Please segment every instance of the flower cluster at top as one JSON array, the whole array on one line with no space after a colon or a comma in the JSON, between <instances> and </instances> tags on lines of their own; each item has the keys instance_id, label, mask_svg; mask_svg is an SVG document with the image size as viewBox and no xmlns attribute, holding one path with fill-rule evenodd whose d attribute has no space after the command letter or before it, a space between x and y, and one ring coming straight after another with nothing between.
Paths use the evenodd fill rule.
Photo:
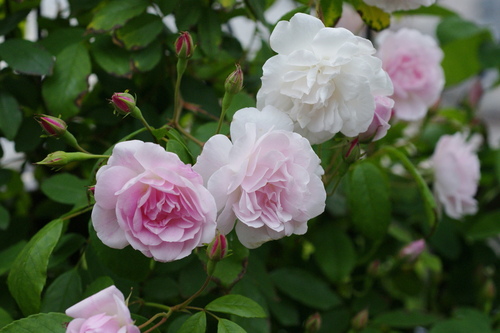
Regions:
<instances>
[{"instance_id":1,"label":"flower cluster at top","mask_svg":"<svg viewBox=\"0 0 500 333\"><path fill-rule=\"evenodd\" d=\"M211 242L217 233L225 235L234 230L240 242L248 248L255 248L266 242L295 234L305 234L309 220L321 214L325 208L326 193L322 178L324 171L311 145L325 142L339 133L365 143L381 139L388 132L391 116L401 120L412 121L422 119L430 106L436 102L444 86L444 77L440 64L443 54L432 38L410 29L380 33L377 38L378 52L369 40L356 36L346 29L325 27L319 19L299 12L288 21L279 21L270 37L271 48L278 53L264 63L261 89L257 92L257 108L245 108L235 112L230 128L230 138L218 134L207 140L194 166L184 164L176 154L166 151L158 145L135 140L117 143L107 164L98 170L92 221L99 238L109 247L122 248L129 245L157 261L166 262L186 257L197 247ZM478 163L472 156L474 149L453 152L454 162L442 151L457 139L441 142L433 159L436 169L436 195L450 216L459 218L464 214L474 212L474 197L478 175ZM226 82L226 93L235 94L242 88L241 67ZM468 178L460 190L455 188L446 169L451 163L458 176ZM126 109L130 102L135 110L135 101L130 94L117 94L115 108ZM192 42L184 32L176 45L181 53L192 49ZM469 170L467 164L473 164L474 168Z\"/></svg>"}]
</instances>

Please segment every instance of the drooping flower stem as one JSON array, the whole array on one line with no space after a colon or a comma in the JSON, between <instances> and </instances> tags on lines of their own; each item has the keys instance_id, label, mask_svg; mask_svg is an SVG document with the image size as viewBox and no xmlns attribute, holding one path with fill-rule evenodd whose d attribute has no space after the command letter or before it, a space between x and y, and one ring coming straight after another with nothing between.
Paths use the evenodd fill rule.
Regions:
<instances>
[{"instance_id":1,"label":"drooping flower stem","mask_svg":"<svg viewBox=\"0 0 500 333\"><path fill-rule=\"evenodd\" d=\"M146 327L155 321L157 318L162 317L162 319L157 323L153 326L144 332L144 333L151 332L155 329L161 325L169 318L173 311L170 309L165 313L166 312L158 313L156 314L144 323L137 327L140 329L142 329Z\"/></svg>"},{"instance_id":2,"label":"drooping flower stem","mask_svg":"<svg viewBox=\"0 0 500 333\"><path fill-rule=\"evenodd\" d=\"M196 298L204 291L210 282L211 280L212 275L208 275L204 283L198 291L196 292L186 300L183 302L171 308L173 312L174 311L179 311L184 309Z\"/></svg>"}]
</instances>

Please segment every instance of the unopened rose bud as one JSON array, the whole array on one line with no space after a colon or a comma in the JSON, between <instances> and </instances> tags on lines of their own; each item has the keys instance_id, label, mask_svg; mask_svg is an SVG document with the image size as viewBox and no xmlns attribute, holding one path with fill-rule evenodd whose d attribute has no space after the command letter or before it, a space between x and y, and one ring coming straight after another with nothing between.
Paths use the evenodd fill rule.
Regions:
<instances>
[{"instance_id":1,"label":"unopened rose bud","mask_svg":"<svg viewBox=\"0 0 500 333\"><path fill-rule=\"evenodd\" d=\"M399 257L407 260L411 262L414 262L426 248L426 244L424 239L419 239L419 240L412 242L404 247L399 253Z\"/></svg>"},{"instance_id":2,"label":"unopened rose bud","mask_svg":"<svg viewBox=\"0 0 500 333\"><path fill-rule=\"evenodd\" d=\"M136 101L134 97L126 92L122 93L114 93L111 98L111 103L113 106L116 112L123 115L127 115L131 113L134 109L136 106Z\"/></svg>"},{"instance_id":3,"label":"unopened rose bud","mask_svg":"<svg viewBox=\"0 0 500 333\"><path fill-rule=\"evenodd\" d=\"M359 140L356 138L343 147L342 156L344 161L349 164L355 163L359 159L360 155L361 151L360 153Z\"/></svg>"},{"instance_id":4,"label":"unopened rose bud","mask_svg":"<svg viewBox=\"0 0 500 333\"><path fill-rule=\"evenodd\" d=\"M243 86L243 73L240 65L236 63L236 70L231 73L227 78L224 85L226 93L232 94L234 95L241 91L241 90Z\"/></svg>"},{"instance_id":5,"label":"unopened rose bud","mask_svg":"<svg viewBox=\"0 0 500 333\"><path fill-rule=\"evenodd\" d=\"M182 59L190 59L194 52L194 45L193 40L189 32L181 32L175 43L175 50L178 57Z\"/></svg>"},{"instance_id":6,"label":"unopened rose bud","mask_svg":"<svg viewBox=\"0 0 500 333\"><path fill-rule=\"evenodd\" d=\"M106 157L102 155L95 155L79 152L71 152L58 151L51 153L43 160L34 164L40 165L44 165L52 167L57 167L64 166L71 162L77 161L81 161L89 159L101 157Z\"/></svg>"},{"instance_id":7,"label":"unopened rose bud","mask_svg":"<svg viewBox=\"0 0 500 333\"><path fill-rule=\"evenodd\" d=\"M207 255L210 261L219 261L223 259L226 255L228 246L227 245L227 240L225 236L221 234L217 234L213 241L208 245L207 250Z\"/></svg>"},{"instance_id":8,"label":"unopened rose bud","mask_svg":"<svg viewBox=\"0 0 500 333\"><path fill-rule=\"evenodd\" d=\"M353 329L357 330L361 330L365 328L368 322L369 317L369 313L368 309L364 309L358 313L352 318L351 323Z\"/></svg>"},{"instance_id":9,"label":"unopened rose bud","mask_svg":"<svg viewBox=\"0 0 500 333\"><path fill-rule=\"evenodd\" d=\"M379 261L378 259L373 261L368 265L367 270L367 272L369 275L374 277L378 275L380 271L380 259Z\"/></svg>"},{"instance_id":10,"label":"unopened rose bud","mask_svg":"<svg viewBox=\"0 0 500 333\"><path fill-rule=\"evenodd\" d=\"M481 293L485 300L494 300L496 295L496 287L494 281L490 278L486 280L486 281L482 288Z\"/></svg>"},{"instance_id":11,"label":"unopened rose bud","mask_svg":"<svg viewBox=\"0 0 500 333\"><path fill-rule=\"evenodd\" d=\"M322 323L321 315L317 312L309 316L305 323L305 333L315 333L319 331L321 327L321 321Z\"/></svg>"},{"instance_id":12,"label":"unopened rose bud","mask_svg":"<svg viewBox=\"0 0 500 333\"><path fill-rule=\"evenodd\" d=\"M391 117L394 104L394 102L392 99L385 96L375 96L375 108L373 120L367 130L359 135L359 141L367 143L378 140L382 138L386 135L388 130L391 126L388 123Z\"/></svg>"},{"instance_id":13,"label":"unopened rose bud","mask_svg":"<svg viewBox=\"0 0 500 333\"><path fill-rule=\"evenodd\" d=\"M49 136L60 137L64 135L66 133L67 129L67 124L61 119L56 117L45 115L41 115L35 118L39 123L43 129Z\"/></svg>"}]
</instances>

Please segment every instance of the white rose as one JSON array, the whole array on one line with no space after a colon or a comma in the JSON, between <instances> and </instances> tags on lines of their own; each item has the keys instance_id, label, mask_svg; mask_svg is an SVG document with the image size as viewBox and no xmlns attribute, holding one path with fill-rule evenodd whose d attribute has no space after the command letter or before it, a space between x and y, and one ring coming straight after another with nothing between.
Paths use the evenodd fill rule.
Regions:
<instances>
[{"instance_id":1,"label":"white rose","mask_svg":"<svg viewBox=\"0 0 500 333\"><path fill-rule=\"evenodd\" d=\"M403 10L409 10L416 9L422 6L429 6L435 3L437 0L364 0L366 4L377 7L385 11L390 13L394 11Z\"/></svg>"},{"instance_id":2,"label":"white rose","mask_svg":"<svg viewBox=\"0 0 500 333\"><path fill-rule=\"evenodd\" d=\"M347 136L353 137L367 130L373 118L375 106L374 95L388 96L394 92L389 76L383 69L380 59L373 56L375 49L369 40L357 36L343 28L326 28L320 20L309 15L298 13L291 18L290 22L282 21L277 24L270 38L271 48L278 53L267 61L263 67L262 86L257 95L257 106L260 110L267 105L271 105L288 114L294 122L294 130L308 139L312 144L324 142L340 132Z\"/></svg>"}]
</instances>

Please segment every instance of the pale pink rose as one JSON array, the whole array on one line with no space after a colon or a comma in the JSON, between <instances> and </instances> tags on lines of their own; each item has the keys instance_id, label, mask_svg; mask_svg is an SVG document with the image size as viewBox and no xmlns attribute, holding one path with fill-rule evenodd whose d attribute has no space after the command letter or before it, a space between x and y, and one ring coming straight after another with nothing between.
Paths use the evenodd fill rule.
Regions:
<instances>
[{"instance_id":1,"label":"pale pink rose","mask_svg":"<svg viewBox=\"0 0 500 333\"><path fill-rule=\"evenodd\" d=\"M98 237L108 246L120 249L130 244L133 248L158 261L165 262L180 259L189 255L193 249L205 243L210 243L215 236L216 222L216 207L213 197L203 185L203 180L199 174L192 170L191 166L183 163L175 153L166 152L160 145L135 140L117 143L107 164L98 170L95 188L95 203L92 213L92 221Z\"/></svg>"},{"instance_id":2,"label":"pale pink rose","mask_svg":"<svg viewBox=\"0 0 500 333\"><path fill-rule=\"evenodd\" d=\"M101 332L110 333L140 333L139 329L131 318L130 312L125 302L123 294L114 286L110 286L72 306L66 310L66 314L71 317L75 318L68 324L66 333L97 333Z\"/></svg>"},{"instance_id":3,"label":"pale pink rose","mask_svg":"<svg viewBox=\"0 0 500 333\"><path fill-rule=\"evenodd\" d=\"M396 118L407 121L413 121L421 119L426 115L428 108L437 102L443 89L445 82L443 70L440 64L443 57L443 52L432 37L424 35L416 30L404 28L396 32L385 30L378 35L376 41L379 46L378 55L382 60L384 68L392 80L394 88L394 93L391 97L395 102L394 109Z\"/></svg>"},{"instance_id":4,"label":"pale pink rose","mask_svg":"<svg viewBox=\"0 0 500 333\"><path fill-rule=\"evenodd\" d=\"M323 212L325 207L326 193L321 178L323 171L320 165L320 160L313 150L308 140L296 133L292 132L293 126L291 119L282 112L268 105L261 112L255 108L241 109L235 113L230 129L232 141L222 135L217 135L209 139L193 168L202 175L209 191L214 195L219 213L217 221L218 228L222 234L227 234L235 227L237 236L242 244L249 248L255 248L266 242L294 234L304 234L307 229L307 221Z\"/></svg>"},{"instance_id":5,"label":"pale pink rose","mask_svg":"<svg viewBox=\"0 0 500 333\"><path fill-rule=\"evenodd\" d=\"M392 126L388 123L391 117L394 104L394 102L392 99L385 96L375 96L376 106L374 116L372 122L368 128L366 132L359 134L359 140L363 142L376 141L382 138L386 135L389 128Z\"/></svg>"},{"instance_id":6,"label":"pale pink rose","mask_svg":"<svg viewBox=\"0 0 500 333\"><path fill-rule=\"evenodd\" d=\"M390 13L394 11L403 10L409 10L416 9L422 6L429 6L435 3L437 0L364 0L366 4L378 7L385 11Z\"/></svg>"},{"instance_id":7,"label":"pale pink rose","mask_svg":"<svg viewBox=\"0 0 500 333\"><path fill-rule=\"evenodd\" d=\"M458 219L467 214L474 214L477 210L477 203L474 197L476 193L480 176L480 163L476 153L481 140L479 136L474 136L467 142L463 133L457 133L453 135L443 135L438 142L431 160L434 168L434 192L438 202L442 204L447 215L453 218Z\"/></svg>"},{"instance_id":8,"label":"pale pink rose","mask_svg":"<svg viewBox=\"0 0 500 333\"><path fill-rule=\"evenodd\" d=\"M269 104L290 116L294 123L294 131L304 136L313 144L325 142L339 132L347 136L353 137L365 131L372 120L375 107L374 95L390 95L394 92L388 74L383 70L381 60L374 56L376 51L370 41L355 35L347 29L326 27L318 18L298 12L288 21L279 21L270 37L270 47L279 54L267 60L263 67L262 86L257 95L257 108L262 109Z\"/></svg>"}]
</instances>

